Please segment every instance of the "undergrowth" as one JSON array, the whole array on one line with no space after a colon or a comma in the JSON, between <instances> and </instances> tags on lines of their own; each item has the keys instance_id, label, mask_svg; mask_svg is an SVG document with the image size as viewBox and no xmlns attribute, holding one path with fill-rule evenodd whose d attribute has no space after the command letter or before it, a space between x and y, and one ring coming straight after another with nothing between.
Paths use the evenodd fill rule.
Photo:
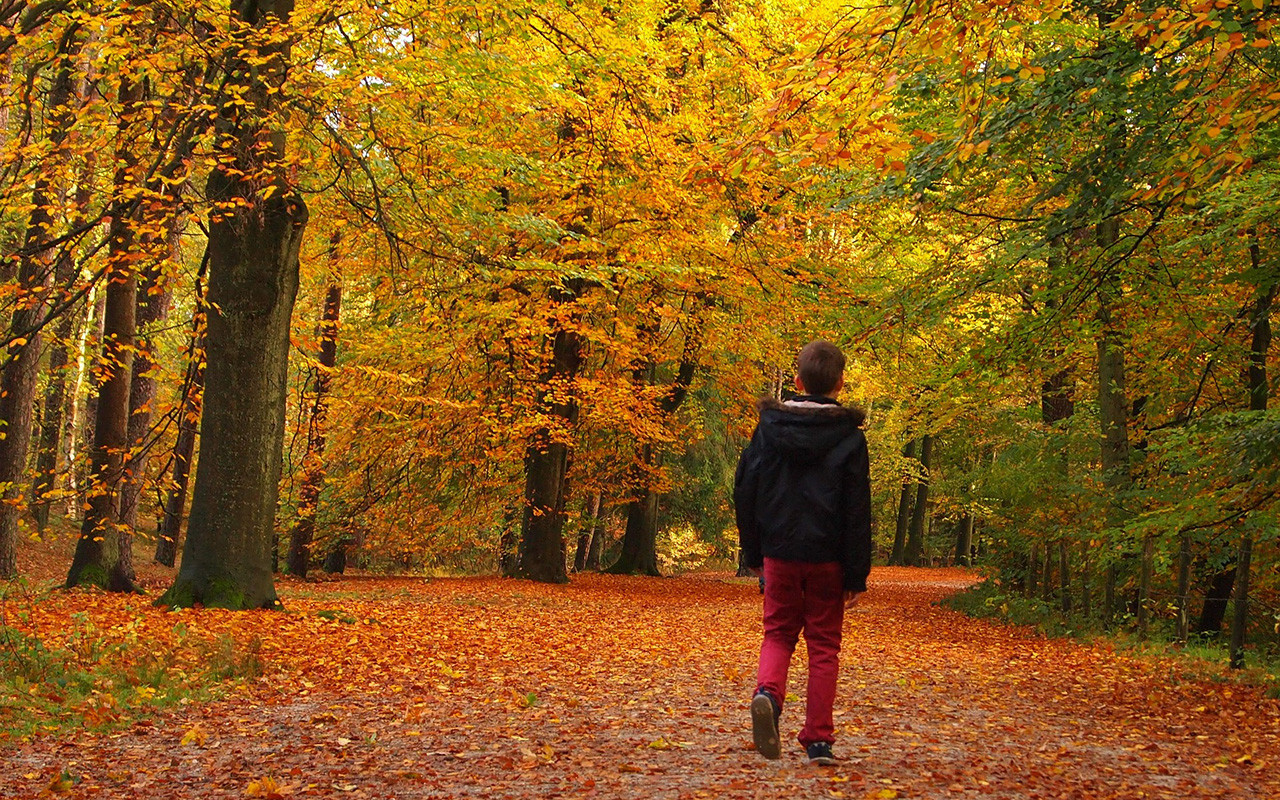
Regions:
<instances>
[{"instance_id":1,"label":"undergrowth","mask_svg":"<svg viewBox=\"0 0 1280 800\"><path fill-rule=\"evenodd\" d=\"M98 730L127 725L164 708L212 698L231 682L262 675L259 639L240 646L226 633L211 638L193 635L182 622L172 628L173 637L162 643L140 637L140 620L133 620L104 631L85 613L71 614L65 629L43 639L30 632L31 609L37 600L22 581L0 586L0 742L78 726Z\"/></svg>"},{"instance_id":2,"label":"undergrowth","mask_svg":"<svg viewBox=\"0 0 1280 800\"><path fill-rule=\"evenodd\" d=\"M1059 607L1038 597L1027 597L991 580L985 580L942 600L940 604L972 617L994 619L1010 624L1029 627L1048 637L1073 638L1091 642L1102 641L1138 657L1166 659L1174 665L1169 677L1173 683L1188 680L1241 683L1262 686L1272 698L1280 698L1280 660L1275 653L1246 649L1244 669L1236 670L1229 667L1229 649L1225 639L1194 637L1187 642L1176 642L1172 627L1160 624L1153 625L1144 639L1131 630L1132 618L1125 616L1117 619L1114 625L1107 627L1098 619L1075 614L1064 614Z\"/></svg>"}]
</instances>

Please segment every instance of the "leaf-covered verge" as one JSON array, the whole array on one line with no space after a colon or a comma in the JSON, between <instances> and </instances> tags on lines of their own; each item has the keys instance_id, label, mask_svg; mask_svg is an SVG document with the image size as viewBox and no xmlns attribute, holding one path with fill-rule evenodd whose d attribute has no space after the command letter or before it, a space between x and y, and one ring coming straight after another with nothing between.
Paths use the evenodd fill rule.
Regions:
<instances>
[{"instance_id":1,"label":"leaf-covered verge","mask_svg":"<svg viewBox=\"0 0 1280 800\"><path fill-rule=\"evenodd\" d=\"M752 751L746 711L758 651L760 602L755 583L715 572L661 580L584 574L568 586L495 579L366 578L327 583L281 582L286 613L186 610L175 616L128 596L56 592L43 599L32 619L47 639L65 634L76 612L108 631L123 623L136 625L141 643L182 619L189 629L243 643L259 638L263 673L214 703L188 703L121 730L67 730L0 744L1 797L32 797L50 791L70 797L469 797L744 798L762 796L878 798L1057 797L1251 798L1280 792L1280 704L1251 687L1170 678L1169 661L1133 658L1102 643L1075 642L962 616L936 603L974 580L966 571L876 568L863 603L848 615L836 713L838 768L811 768L794 745L775 763ZM781 728L790 740L803 715L804 669L796 668Z\"/></svg>"},{"instance_id":2,"label":"leaf-covered verge","mask_svg":"<svg viewBox=\"0 0 1280 800\"><path fill-rule=\"evenodd\" d=\"M1191 636L1187 642L1176 642L1171 626L1159 626L1147 637L1139 637L1118 626L1108 628L1095 619L1063 614L1054 604L1039 597L1029 597L1003 586L997 579L989 578L942 600L940 605L976 618L997 620L1016 626L1030 627L1047 636L1072 638L1111 646L1132 654L1170 662L1170 680L1204 680L1222 683L1247 684L1263 688L1271 698L1280 697L1280 654L1270 649L1246 651L1246 666L1242 671L1231 670L1227 643L1216 636Z\"/></svg>"}]
</instances>

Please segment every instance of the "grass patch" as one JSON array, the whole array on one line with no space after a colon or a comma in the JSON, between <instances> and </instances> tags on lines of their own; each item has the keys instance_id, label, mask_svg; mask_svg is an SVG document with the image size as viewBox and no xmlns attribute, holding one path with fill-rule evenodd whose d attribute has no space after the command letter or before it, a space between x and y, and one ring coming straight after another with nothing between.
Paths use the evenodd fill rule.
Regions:
<instances>
[{"instance_id":1,"label":"grass patch","mask_svg":"<svg viewBox=\"0 0 1280 800\"><path fill-rule=\"evenodd\" d=\"M163 644L146 635L138 618L105 631L84 612L70 614L66 627L54 634L37 635L31 631L31 608L35 601L21 582L0 587L0 742L72 728L107 729L123 726L171 706L210 699L231 683L263 674L260 639L239 645L226 633L212 638L193 635L182 622L172 627L172 634ZM15 601L25 601L25 609Z\"/></svg>"}]
</instances>

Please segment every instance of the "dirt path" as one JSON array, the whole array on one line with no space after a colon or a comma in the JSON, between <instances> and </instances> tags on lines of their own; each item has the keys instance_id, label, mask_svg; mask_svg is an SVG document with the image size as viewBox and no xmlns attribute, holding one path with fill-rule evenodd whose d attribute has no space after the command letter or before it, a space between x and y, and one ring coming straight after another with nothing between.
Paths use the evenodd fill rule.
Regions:
<instances>
[{"instance_id":1,"label":"dirt path","mask_svg":"<svg viewBox=\"0 0 1280 800\"><path fill-rule=\"evenodd\" d=\"M655 580L587 576L564 588L509 581L352 581L320 586L286 585L282 593L293 614L219 615L206 611L210 624L255 626L270 675L227 700L170 714L120 732L44 739L0 748L0 797L37 797L63 769L78 780L65 797L325 797L876 798L1280 798L1280 704L1241 687L1177 681L1167 664L1138 663L1106 651L967 619L930 604L967 580L960 572L879 569L865 603L849 617L837 715L839 768L808 767L798 746L771 763L751 751L745 708L753 683L760 601L753 584L710 578ZM784 736L795 736L803 703L793 702L783 720ZM354 625L318 617L322 608L350 616ZM803 668L794 672L792 692L803 698Z\"/></svg>"}]
</instances>

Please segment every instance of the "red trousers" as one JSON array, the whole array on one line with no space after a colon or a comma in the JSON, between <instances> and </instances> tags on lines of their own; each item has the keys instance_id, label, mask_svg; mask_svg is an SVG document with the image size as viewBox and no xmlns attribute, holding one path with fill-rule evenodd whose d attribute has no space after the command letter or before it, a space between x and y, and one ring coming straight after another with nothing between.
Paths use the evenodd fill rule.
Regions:
<instances>
[{"instance_id":1,"label":"red trousers","mask_svg":"<svg viewBox=\"0 0 1280 800\"><path fill-rule=\"evenodd\" d=\"M765 584L763 612L764 634L759 662L757 691L765 690L781 705L785 700L788 669L799 635L803 631L808 651L808 683L805 724L798 737L800 744L806 747L813 742L834 742L833 705L836 693L844 608L843 571L838 562L811 563L765 558L764 563Z\"/></svg>"}]
</instances>

